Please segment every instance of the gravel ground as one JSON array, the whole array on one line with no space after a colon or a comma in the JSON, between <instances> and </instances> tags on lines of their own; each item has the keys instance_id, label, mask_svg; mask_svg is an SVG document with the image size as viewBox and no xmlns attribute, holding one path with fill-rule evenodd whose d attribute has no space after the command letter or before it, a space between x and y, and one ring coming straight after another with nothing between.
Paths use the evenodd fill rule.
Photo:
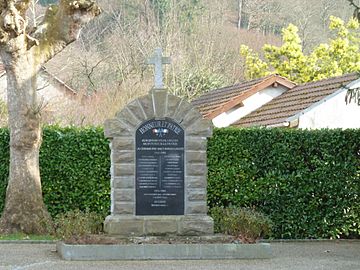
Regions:
<instances>
[{"instance_id":1,"label":"gravel ground","mask_svg":"<svg viewBox=\"0 0 360 270\"><path fill-rule=\"evenodd\" d=\"M215 269L228 270L308 270L360 270L360 241L336 241L332 242L326 241L314 241L309 242L277 242L271 243L273 251L274 258L266 260L214 260L192 261L99 261L92 262L66 261L61 260L56 252L55 244L26 244L0 243L0 270L10 270L34 269L38 270L77 269L104 269L108 270L117 269L146 270L150 269L159 270L183 270L202 269L211 270Z\"/></svg>"}]
</instances>

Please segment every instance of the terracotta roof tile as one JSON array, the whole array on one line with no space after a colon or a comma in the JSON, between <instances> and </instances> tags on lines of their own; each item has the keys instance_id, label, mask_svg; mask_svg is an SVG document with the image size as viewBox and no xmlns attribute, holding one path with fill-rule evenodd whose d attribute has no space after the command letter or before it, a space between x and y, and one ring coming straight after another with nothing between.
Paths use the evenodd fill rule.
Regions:
<instances>
[{"instance_id":1,"label":"terracotta roof tile","mask_svg":"<svg viewBox=\"0 0 360 270\"><path fill-rule=\"evenodd\" d=\"M265 126L283 123L290 117L306 109L315 103L332 94L340 88L357 79L360 77L358 73L352 73L345 75L299 85L287 91L251 113L233 124L233 126L240 126L244 127L257 126Z\"/></svg>"},{"instance_id":2,"label":"terracotta roof tile","mask_svg":"<svg viewBox=\"0 0 360 270\"><path fill-rule=\"evenodd\" d=\"M255 90L259 87L258 91L266 87L262 85L263 83L276 81L281 84L283 83L292 88L295 84L284 78L278 75L269 75L269 76L240 83L234 85L213 90L206 93L193 101L192 102L193 105L198 108L198 109L205 118L216 111L220 112L222 107L236 99L236 102L241 103L241 96L245 96L249 91ZM240 97L239 101L237 99Z\"/></svg>"},{"instance_id":3,"label":"terracotta roof tile","mask_svg":"<svg viewBox=\"0 0 360 270\"><path fill-rule=\"evenodd\" d=\"M261 82L263 78L259 79L236 84L231 86L221 88L210 91L201 96L193 101L192 100L192 104L198 108L203 115L206 115L207 113L231 100L231 98L235 97L244 92L248 90L253 86Z\"/></svg>"}]
</instances>

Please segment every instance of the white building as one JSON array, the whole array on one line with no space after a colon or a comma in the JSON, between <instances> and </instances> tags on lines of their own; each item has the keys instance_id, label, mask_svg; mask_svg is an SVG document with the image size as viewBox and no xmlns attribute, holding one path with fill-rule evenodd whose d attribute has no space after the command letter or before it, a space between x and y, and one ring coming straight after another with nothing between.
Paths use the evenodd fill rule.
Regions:
<instances>
[{"instance_id":1,"label":"white building","mask_svg":"<svg viewBox=\"0 0 360 270\"><path fill-rule=\"evenodd\" d=\"M270 127L285 127L314 129L323 128L360 128L360 107L355 102L346 104L345 97L348 89L356 88L360 87L360 82L359 75L354 73L314 82L296 85L284 78L274 75L224 88L213 90L196 99L193 103L198 108L205 118L211 119L216 127L224 127L228 126L247 127L257 126Z\"/></svg>"}]
</instances>

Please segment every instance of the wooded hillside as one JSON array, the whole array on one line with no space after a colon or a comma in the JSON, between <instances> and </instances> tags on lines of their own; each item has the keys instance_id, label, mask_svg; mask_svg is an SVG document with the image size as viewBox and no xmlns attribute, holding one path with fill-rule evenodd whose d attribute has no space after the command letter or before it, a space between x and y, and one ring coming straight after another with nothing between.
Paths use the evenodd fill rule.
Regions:
<instances>
[{"instance_id":1,"label":"wooded hillside","mask_svg":"<svg viewBox=\"0 0 360 270\"><path fill-rule=\"evenodd\" d=\"M166 67L165 85L174 93L191 99L205 91L237 82L244 77L244 62L239 52L241 44L247 45L255 51L259 51L265 43L277 45L281 44L281 29L292 23L299 28L299 34L305 51L325 40L331 35L328 29L329 17L334 15L346 20L352 15L354 8L345 0L166 0L99 0L104 13L84 29L79 40L73 44L47 64L48 71L59 77L77 91L88 96L83 100L81 108L63 108L63 113L51 118L51 122L79 124L101 124L103 120L110 117L131 99L146 93L153 85L152 68L143 63L153 52L154 48L162 46L165 55L171 56L172 64ZM44 6L57 0L40 0L39 4Z\"/></svg>"}]
</instances>

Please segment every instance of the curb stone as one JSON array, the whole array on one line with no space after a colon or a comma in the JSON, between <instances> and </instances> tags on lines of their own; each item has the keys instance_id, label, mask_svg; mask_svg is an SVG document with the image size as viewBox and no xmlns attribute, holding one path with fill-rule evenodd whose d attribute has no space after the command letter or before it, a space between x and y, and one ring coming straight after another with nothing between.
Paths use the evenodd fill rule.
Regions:
<instances>
[{"instance_id":1,"label":"curb stone","mask_svg":"<svg viewBox=\"0 0 360 270\"><path fill-rule=\"evenodd\" d=\"M63 260L82 260L86 261L109 260L200 260L243 259L268 259L272 258L272 254L271 245L267 243L255 244L143 244L105 245L69 245L62 242L57 242L57 251Z\"/></svg>"}]
</instances>

